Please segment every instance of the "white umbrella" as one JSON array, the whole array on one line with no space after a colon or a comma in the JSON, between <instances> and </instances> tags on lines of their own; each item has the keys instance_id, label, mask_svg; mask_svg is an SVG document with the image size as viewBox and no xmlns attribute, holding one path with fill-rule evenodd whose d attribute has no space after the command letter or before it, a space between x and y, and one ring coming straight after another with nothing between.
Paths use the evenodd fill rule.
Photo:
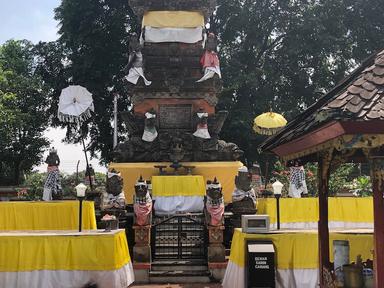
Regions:
<instances>
[{"instance_id":1,"label":"white umbrella","mask_svg":"<svg viewBox=\"0 0 384 288\"><path fill-rule=\"evenodd\" d=\"M81 86L77 85L71 85L62 90L59 100L58 111L58 117L61 122L73 123L80 124L91 117L91 111L94 111L94 107L92 95L87 89ZM90 182L91 191L93 191L93 187L91 177L89 171L90 171L88 161L84 139L84 134L82 140L86 162L88 174Z\"/></svg>"},{"instance_id":2,"label":"white umbrella","mask_svg":"<svg viewBox=\"0 0 384 288\"><path fill-rule=\"evenodd\" d=\"M80 123L85 120L91 117L91 111L94 111L94 107L93 103L92 94L85 88L81 86L77 85L73 85L63 89L59 98L58 115L59 120L63 122L76 123Z\"/></svg>"}]
</instances>

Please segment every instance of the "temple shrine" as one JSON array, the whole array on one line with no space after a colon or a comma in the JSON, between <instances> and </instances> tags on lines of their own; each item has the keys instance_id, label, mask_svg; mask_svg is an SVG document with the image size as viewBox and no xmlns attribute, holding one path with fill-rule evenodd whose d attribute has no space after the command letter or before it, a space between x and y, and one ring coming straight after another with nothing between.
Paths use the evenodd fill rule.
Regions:
<instances>
[{"instance_id":1,"label":"temple shrine","mask_svg":"<svg viewBox=\"0 0 384 288\"><path fill-rule=\"evenodd\" d=\"M236 144L220 140L219 134L227 115L228 111L215 111L222 86L216 36L205 29L209 17L215 9L216 1L141 1L133 0L128 2L142 24L140 34L130 38L130 56L126 70L133 109L120 114L129 132L129 138L118 144L113 152L114 160L109 167L119 171L123 177L126 202L134 208L134 233L133 260L136 282L172 282L172 276L182 276L184 281L199 282L208 282L210 277L221 281L225 271L224 224L224 204L232 201L232 194L235 188L235 178L242 164L238 160L243 153Z\"/></svg>"}]
</instances>

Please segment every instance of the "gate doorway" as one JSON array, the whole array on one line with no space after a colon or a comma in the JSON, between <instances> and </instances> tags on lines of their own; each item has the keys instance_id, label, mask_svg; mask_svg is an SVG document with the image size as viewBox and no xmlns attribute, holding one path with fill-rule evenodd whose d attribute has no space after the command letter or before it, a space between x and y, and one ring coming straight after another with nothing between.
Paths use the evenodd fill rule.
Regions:
<instances>
[{"instance_id":1,"label":"gate doorway","mask_svg":"<svg viewBox=\"0 0 384 288\"><path fill-rule=\"evenodd\" d=\"M200 213L196 214L184 214L169 216L157 216L153 218L152 233L152 237L151 241L152 245L152 261L173 259L176 260L188 259L205 260L207 259L207 230L205 224L204 214Z\"/></svg>"}]
</instances>

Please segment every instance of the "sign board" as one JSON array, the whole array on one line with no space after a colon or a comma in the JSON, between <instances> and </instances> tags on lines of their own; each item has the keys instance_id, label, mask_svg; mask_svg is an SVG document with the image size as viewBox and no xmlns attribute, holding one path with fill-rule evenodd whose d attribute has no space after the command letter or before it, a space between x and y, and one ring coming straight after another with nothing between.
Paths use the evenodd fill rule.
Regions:
<instances>
[{"instance_id":1,"label":"sign board","mask_svg":"<svg viewBox=\"0 0 384 288\"><path fill-rule=\"evenodd\" d=\"M248 288L275 288L275 252L274 247L271 241L260 241L248 240L246 243L246 258L247 260L245 272L246 286Z\"/></svg>"}]
</instances>

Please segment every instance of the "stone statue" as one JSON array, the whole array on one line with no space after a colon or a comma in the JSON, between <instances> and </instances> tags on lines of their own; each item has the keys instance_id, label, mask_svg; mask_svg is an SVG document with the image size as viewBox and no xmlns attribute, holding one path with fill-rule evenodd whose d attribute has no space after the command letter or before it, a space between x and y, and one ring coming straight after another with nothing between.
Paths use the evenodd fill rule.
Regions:
<instances>
[{"instance_id":1,"label":"stone statue","mask_svg":"<svg viewBox=\"0 0 384 288\"><path fill-rule=\"evenodd\" d=\"M137 84L139 78L142 77L144 81L145 85L149 86L151 83L151 81L147 80L145 76L144 77L143 61L142 48L138 40L136 35L134 35L130 37L129 50L129 60L128 64L125 69L128 73L129 74L125 77L127 81L135 85Z\"/></svg>"},{"instance_id":2,"label":"stone statue","mask_svg":"<svg viewBox=\"0 0 384 288\"><path fill-rule=\"evenodd\" d=\"M302 196L306 196L309 194L308 193L305 176L305 171L300 161L295 161L291 163L290 164L290 175L289 196L293 198L301 198Z\"/></svg>"},{"instance_id":3,"label":"stone statue","mask_svg":"<svg viewBox=\"0 0 384 288\"><path fill-rule=\"evenodd\" d=\"M144 121L145 121L144 130L142 138L142 140L148 142L152 142L157 138L158 134L157 130L156 129L156 113L153 108L151 110L146 113L145 112L145 117L146 117Z\"/></svg>"},{"instance_id":4,"label":"stone statue","mask_svg":"<svg viewBox=\"0 0 384 288\"><path fill-rule=\"evenodd\" d=\"M204 139L210 139L211 137L208 130L208 126L207 121L208 117L208 113L206 113L201 107L197 113L197 115L198 121L196 131L192 134L196 137Z\"/></svg>"},{"instance_id":5,"label":"stone statue","mask_svg":"<svg viewBox=\"0 0 384 288\"><path fill-rule=\"evenodd\" d=\"M238 176L236 176L235 181L236 188L232 195L232 201L233 213L238 215L247 214L256 214L256 198L254 190L251 185L252 178L246 166L243 166L239 168Z\"/></svg>"},{"instance_id":6,"label":"stone statue","mask_svg":"<svg viewBox=\"0 0 384 288\"><path fill-rule=\"evenodd\" d=\"M148 189L148 185L143 179L141 175L140 177L135 185L134 205L135 223L137 225L142 226L146 225L150 225L151 220L152 204L152 200Z\"/></svg>"},{"instance_id":7,"label":"stone statue","mask_svg":"<svg viewBox=\"0 0 384 288\"><path fill-rule=\"evenodd\" d=\"M220 79L221 78L221 74L219 60L216 50L217 50L217 38L213 33L209 33L207 37L206 43L205 46L205 50L200 60L200 63L203 69L204 74L203 77L196 81L197 82L202 82L209 79L214 77L216 73Z\"/></svg>"},{"instance_id":8,"label":"stone statue","mask_svg":"<svg viewBox=\"0 0 384 288\"><path fill-rule=\"evenodd\" d=\"M220 184L215 177L213 182L208 180L206 188L206 208L205 212L207 221L206 221L209 225L214 226L224 225L224 201L221 184Z\"/></svg>"},{"instance_id":9,"label":"stone statue","mask_svg":"<svg viewBox=\"0 0 384 288\"><path fill-rule=\"evenodd\" d=\"M106 191L102 192L101 210L112 209L120 209L125 210L125 196L123 190L123 179L120 173L114 169L107 172L106 187Z\"/></svg>"},{"instance_id":10,"label":"stone statue","mask_svg":"<svg viewBox=\"0 0 384 288\"><path fill-rule=\"evenodd\" d=\"M43 196L43 201L57 200L62 198L62 189L60 181L60 175L59 168L60 160L58 156L57 151L53 146L50 150L45 162L48 164L47 171L47 177L44 185Z\"/></svg>"}]
</instances>

